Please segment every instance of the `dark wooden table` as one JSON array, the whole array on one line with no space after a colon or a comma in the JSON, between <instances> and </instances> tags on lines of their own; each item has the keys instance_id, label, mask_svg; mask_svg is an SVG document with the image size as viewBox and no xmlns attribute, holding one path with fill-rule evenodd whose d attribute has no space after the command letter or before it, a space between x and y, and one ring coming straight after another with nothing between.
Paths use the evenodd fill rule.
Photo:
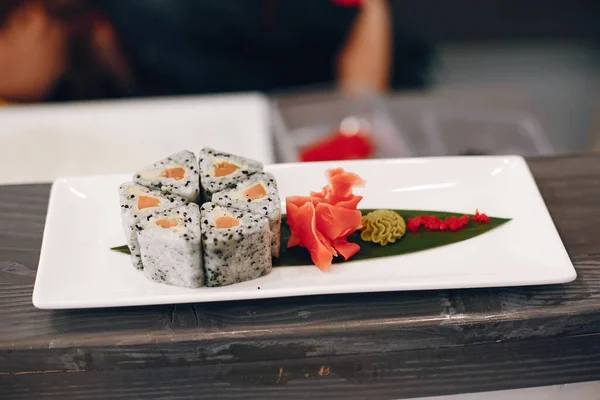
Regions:
<instances>
[{"instance_id":1,"label":"dark wooden table","mask_svg":"<svg viewBox=\"0 0 600 400\"><path fill-rule=\"evenodd\" d=\"M0 399L157 399L319 399L388 399L523 387L600 379L600 157L584 155L529 159L534 175L578 272L578 279L571 284L554 286L311 297L226 303L77 311L39 311L32 306L31 299L50 185L0 186Z\"/></svg>"}]
</instances>

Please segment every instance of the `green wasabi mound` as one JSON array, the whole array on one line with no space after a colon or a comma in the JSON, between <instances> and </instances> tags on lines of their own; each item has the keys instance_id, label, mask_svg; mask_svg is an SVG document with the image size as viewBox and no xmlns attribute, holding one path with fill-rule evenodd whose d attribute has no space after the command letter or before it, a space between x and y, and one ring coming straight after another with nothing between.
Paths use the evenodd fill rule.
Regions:
<instances>
[{"instance_id":1,"label":"green wasabi mound","mask_svg":"<svg viewBox=\"0 0 600 400\"><path fill-rule=\"evenodd\" d=\"M404 235L406 231L406 225L405 221L400 215L393 211L389 210L375 210L362 217L361 223L362 225L360 238L364 241L378 243L382 246L385 246L390 243L394 243Z\"/></svg>"}]
</instances>

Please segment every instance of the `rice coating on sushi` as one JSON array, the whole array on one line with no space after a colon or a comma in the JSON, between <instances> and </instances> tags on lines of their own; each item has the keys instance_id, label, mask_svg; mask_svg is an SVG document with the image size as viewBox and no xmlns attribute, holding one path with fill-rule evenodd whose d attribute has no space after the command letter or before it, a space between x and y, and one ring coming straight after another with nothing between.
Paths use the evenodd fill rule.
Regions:
<instances>
[{"instance_id":1,"label":"rice coating on sushi","mask_svg":"<svg viewBox=\"0 0 600 400\"><path fill-rule=\"evenodd\" d=\"M223 286L255 279L272 271L271 244L271 237L268 218L244 211L211 203L204 203L201 208L201 224L206 286Z\"/></svg>"},{"instance_id":2,"label":"rice coating on sushi","mask_svg":"<svg viewBox=\"0 0 600 400\"><path fill-rule=\"evenodd\" d=\"M211 201L213 193L230 188L239 182L258 172L262 172L263 168L263 163L243 157L205 147L200 152L199 157L200 179L204 201Z\"/></svg>"},{"instance_id":3,"label":"rice coating on sushi","mask_svg":"<svg viewBox=\"0 0 600 400\"><path fill-rule=\"evenodd\" d=\"M183 150L142 169L135 174L133 179L135 183L157 190L167 193L177 195L185 199L189 202L194 202L198 199L200 192L200 185L199 174L196 156L191 152L187 150Z\"/></svg>"},{"instance_id":4,"label":"rice coating on sushi","mask_svg":"<svg viewBox=\"0 0 600 400\"><path fill-rule=\"evenodd\" d=\"M279 257L280 249L280 236L282 216L282 208L275 177L271 174L266 172L260 172L251 176L247 179L238 183L231 189L218 192L213 195L213 202L223 206L231 207L250 212L268 218L271 235L271 253L273 257Z\"/></svg>"},{"instance_id":5,"label":"rice coating on sushi","mask_svg":"<svg viewBox=\"0 0 600 400\"><path fill-rule=\"evenodd\" d=\"M157 282L175 286L194 288L202 287L204 283L204 272L202 266L202 253L200 223L200 213L198 205L194 203L163 211L154 212L141 220L141 229L137 232L142 262L144 266L144 274L147 278Z\"/></svg>"},{"instance_id":6,"label":"rice coating on sushi","mask_svg":"<svg viewBox=\"0 0 600 400\"><path fill-rule=\"evenodd\" d=\"M149 213L164 210L186 204L184 199L174 195L166 194L156 191L151 190L143 186L133 183L123 183L119 188L120 205L121 209L122 223L128 246L130 250L132 258L132 264L138 269L143 269L139 245L137 237L137 232L140 226L140 217Z\"/></svg>"}]
</instances>

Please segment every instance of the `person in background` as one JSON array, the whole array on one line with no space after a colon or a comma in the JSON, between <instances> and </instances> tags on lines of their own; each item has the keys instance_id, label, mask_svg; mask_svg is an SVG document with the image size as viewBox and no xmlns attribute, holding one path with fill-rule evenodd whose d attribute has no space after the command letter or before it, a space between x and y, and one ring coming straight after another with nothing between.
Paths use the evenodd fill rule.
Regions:
<instances>
[{"instance_id":1,"label":"person in background","mask_svg":"<svg viewBox=\"0 0 600 400\"><path fill-rule=\"evenodd\" d=\"M20 102L80 100L145 96L180 95L240 91L272 91L333 83L343 90L385 91L391 87L420 87L423 83L423 67L429 54L426 49L417 55L423 62L408 62L415 68L406 68L402 54L393 43L399 30L393 28L387 0L221 0L217 1L157 0L0 0L0 99Z\"/></svg>"}]
</instances>

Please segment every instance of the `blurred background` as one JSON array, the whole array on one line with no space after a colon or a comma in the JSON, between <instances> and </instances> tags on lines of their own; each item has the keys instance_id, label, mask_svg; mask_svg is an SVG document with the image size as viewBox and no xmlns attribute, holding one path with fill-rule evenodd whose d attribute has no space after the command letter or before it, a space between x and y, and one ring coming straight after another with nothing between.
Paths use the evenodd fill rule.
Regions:
<instances>
[{"instance_id":1,"label":"blurred background","mask_svg":"<svg viewBox=\"0 0 600 400\"><path fill-rule=\"evenodd\" d=\"M0 135L0 145L6 161L24 159L34 164L17 174L0 177L0 182L21 182L52 179L56 176L89 173L128 172L145 159L152 160L169 149L210 145L270 162L288 162L354 158L505 154L539 155L596 150L600 145L600 23L600 2L589 0L528 1L524 2L457 0L452 2L389 0L226 0L216 1L160 0L0 0ZM117 148L144 141L137 158L128 160Z\"/></svg>"}]
</instances>

